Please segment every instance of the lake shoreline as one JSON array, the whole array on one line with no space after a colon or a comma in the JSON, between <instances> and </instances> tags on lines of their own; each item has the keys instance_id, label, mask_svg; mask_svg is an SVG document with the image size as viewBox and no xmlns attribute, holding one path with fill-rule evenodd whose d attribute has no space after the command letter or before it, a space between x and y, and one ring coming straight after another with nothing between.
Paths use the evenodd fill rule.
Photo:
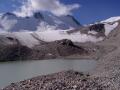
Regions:
<instances>
[{"instance_id":1,"label":"lake shoreline","mask_svg":"<svg viewBox=\"0 0 120 90\"><path fill-rule=\"evenodd\" d=\"M18 82L22 80L25 80L29 78L35 77L39 75L46 75L59 72L66 70L66 71L69 70L78 71L86 73L90 73L96 66L97 62L94 60L88 60L82 59L84 60L74 59L75 60L71 59L72 60L68 59L55 59L51 60L40 60L34 61L36 60L28 61L18 61L10 62L0 63L0 72L3 72L0 75L0 81L1 79L0 86L1 87L3 87L9 85L9 84L14 82ZM10 79L9 76L12 76Z\"/></svg>"},{"instance_id":2,"label":"lake shoreline","mask_svg":"<svg viewBox=\"0 0 120 90\"><path fill-rule=\"evenodd\" d=\"M30 79L16 83L12 83L12 84L1 90L14 90L12 89L17 90L57 90L55 89L62 90L69 90L73 89L78 90L90 89L94 90L92 89L102 90L106 88L104 85L100 85L99 83L99 79L96 77L92 78L94 77L91 78L89 74L85 74L81 72L71 71L72 70L68 71L64 71L57 73L46 75L40 76ZM94 86L91 86L92 85Z\"/></svg>"}]
</instances>

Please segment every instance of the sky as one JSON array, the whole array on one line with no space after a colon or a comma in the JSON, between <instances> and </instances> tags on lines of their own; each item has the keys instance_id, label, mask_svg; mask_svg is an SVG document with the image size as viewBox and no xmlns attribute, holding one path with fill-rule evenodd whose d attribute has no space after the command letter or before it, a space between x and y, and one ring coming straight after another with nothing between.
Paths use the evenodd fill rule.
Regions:
<instances>
[{"instance_id":1,"label":"sky","mask_svg":"<svg viewBox=\"0 0 120 90\"><path fill-rule=\"evenodd\" d=\"M38 4L36 5L35 0L31 0L33 4L29 5L29 3L26 3L28 4L21 2L24 1L28 1L26 0L0 0L0 13L11 12L16 11L17 13L20 12L20 10L17 9L21 9L21 13L24 10L25 13L26 11L23 9L27 8L29 8L29 11L36 10L46 10L48 9L53 13L59 16L60 15L66 14L70 14L72 13L75 18L82 24L86 24L93 23L97 21L100 21L106 19L110 17L116 16L120 16L120 10L119 12L120 6L120 0L59 0L59 3L58 1L57 3L58 0L37 0L38 1L40 1L36 3L41 3L41 2L42 1L42 3L43 4ZM39 7L37 6L41 6L42 7ZM43 6L40 5L45 5ZM27 5L24 5L25 4Z\"/></svg>"}]
</instances>

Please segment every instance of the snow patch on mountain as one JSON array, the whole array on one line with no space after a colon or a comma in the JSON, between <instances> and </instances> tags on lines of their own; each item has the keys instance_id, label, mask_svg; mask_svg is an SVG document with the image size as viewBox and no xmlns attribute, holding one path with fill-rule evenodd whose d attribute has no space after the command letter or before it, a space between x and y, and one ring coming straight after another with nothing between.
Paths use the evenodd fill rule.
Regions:
<instances>
[{"instance_id":1,"label":"snow patch on mountain","mask_svg":"<svg viewBox=\"0 0 120 90\"><path fill-rule=\"evenodd\" d=\"M38 32L40 33L36 32L35 32L39 37L40 39L44 41L49 42L57 40L66 39L72 40L74 42L90 42L88 41L92 42L95 42L103 40L103 38L102 37L98 38L97 38L94 36L89 35L85 34L81 34L80 32L72 33L74 34L69 34L65 31L45 31L43 32Z\"/></svg>"},{"instance_id":2,"label":"snow patch on mountain","mask_svg":"<svg viewBox=\"0 0 120 90\"><path fill-rule=\"evenodd\" d=\"M99 32L93 31L88 31L88 34L92 34L95 35Z\"/></svg>"},{"instance_id":3,"label":"snow patch on mountain","mask_svg":"<svg viewBox=\"0 0 120 90\"><path fill-rule=\"evenodd\" d=\"M25 45L29 47L32 47L39 44L39 41L35 39L32 35L33 32L15 32L13 33L15 38L17 38L22 45Z\"/></svg>"},{"instance_id":4,"label":"snow patch on mountain","mask_svg":"<svg viewBox=\"0 0 120 90\"><path fill-rule=\"evenodd\" d=\"M30 32L26 31L28 32L11 32L13 33L8 32L4 33L5 32L1 33L0 34L0 41L3 40L1 41L8 42L12 42L10 43L15 42L19 43L15 40L18 40L20 44L30 47L30 48L36 45L40 44L40 42L32 36L32 33L34 32ZM14 39L12 41L8 39L8 37Z\"/></svg>"},{"instance_id":5,"label":"snow patch on mountain","mask_svg":"<svg viewBox=\"0 0 120 90\"><path fill-rule=\"evenodd\" d=\"M111 22L115 22L119 20L120 20L120 16L115 16L117 17L112 17L108 19L101 21L101 23L103 23L106 22L104 23L109 22L107 23Z\"/></svg>"},{"instance_id":6,"label":"snow patch on mountain","mask_svg":"<svg viewBox=\"0 0 120 90\"><path fill-rule=\"evenodd\" d=\"M117 21L116 23L112 24L105 24L104 28L105 26L105 34L107 37L109 33L116 28L119 24Z\"/></svg>"},{"instance_id":7,"label":"snow patch on mountain","mask_svg":"<svg viewBox=\"0 0 120 90\"><path fill-rule=\"evenodd\" d=\"M53 26L49 25L45 22L41 22L37 27L37 30L35 31L41 31L52 30L56 30L56 26Z\"/></svg>"}]
</instances>

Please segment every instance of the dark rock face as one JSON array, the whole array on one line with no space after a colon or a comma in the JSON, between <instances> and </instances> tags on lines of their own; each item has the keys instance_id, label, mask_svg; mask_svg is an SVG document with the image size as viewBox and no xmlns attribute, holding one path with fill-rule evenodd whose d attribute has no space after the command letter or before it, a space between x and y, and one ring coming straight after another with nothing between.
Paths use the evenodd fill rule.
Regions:
<instances>
[{"instance_id":1,"label":"dark rock face","mask_svg":"<svg viewBox=\"0 0 120 90\"><path fill-rule=\"evenodd\" d=\"M73 44L74 43L70 40L65 39L58 41L57 42L57 51L59 52L60 56L66 56L78 53L81 54L85 52L85 50L83 48Z\"/></svg>"},{"instance_id":2,"label":"dark rock face","mask_svg":"<svg viewBox=\"0 0 120 90\"><path fill-rule=\"evenodd\" d=\"M91 30L101 33L105 33L104 24L96 24L94 25L93 25L89 27L90 31L93 31Z\"/></svg>"},{"instance_id":3,"label":"dark rock face","mask_svg":"<svg viewBox=\"0 0 120 90\"><path fill-rule=\"evenodd\" d=\"M44 19L44 18L40 12L36 12L35 14L34 12L34 17L37 19Z\"/></svg>"},{"instance_id":4,"label":"dark rock face","mask_svg":"<svg viewBox=\"0 0 120 90\"><path fill-rule=\"evenodd\" d=\"M55 41L59 44L69 46L74 46L73 42L72 41L67 39L62 39L64 40Z\"/></svg>"},{"instance_id":5,"label":"dark rock face","mask_svg":"<svg viewBox=\"0 0 120 90\"><path fill-rule=\"evenodd\" d=\"M32 52L31 49L25 46L19 45L9 45L7 46L3 46L0 50L0 61L10 61L19 60L23 60L27 58L30 54Z\"/></svg>"}]
</instances>

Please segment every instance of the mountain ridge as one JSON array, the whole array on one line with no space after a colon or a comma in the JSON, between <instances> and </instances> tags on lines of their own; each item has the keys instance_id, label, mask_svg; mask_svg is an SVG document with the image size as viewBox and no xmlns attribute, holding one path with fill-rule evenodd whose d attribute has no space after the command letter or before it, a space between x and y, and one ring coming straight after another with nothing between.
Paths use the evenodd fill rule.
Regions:
<instances>
[{"instance_id":1,"label":"mountain ridge","mask_svg":"<svg viewBox=\"0 0 120 90\"><path fill-rule=\"evenodd\" d=\"M52 14L51 13L39 12L34 13L34 15L30 17L19 17L12 13L8 13L10 12L3 14L2 13L0 20L0 25L4 27L1 29L4 29L11 32L14 31L19 31L23 30L36 31L38 27L39 27L41 23L44 23L44 26L41 26L45 28L45 27L49 26L53 27L52 26L57 30L58 28L59 30L61 29L63 30L72 28L76 28L80 26L81 26L80 23L79 24L77 20L74 20L76 19L72 16L65 16L59 17ZM3 25L5 24L7 24L10 26L6 29L5 27L8 27ZM12 25L9 25L10 24Z\"/></svg>"}]
</instances>

